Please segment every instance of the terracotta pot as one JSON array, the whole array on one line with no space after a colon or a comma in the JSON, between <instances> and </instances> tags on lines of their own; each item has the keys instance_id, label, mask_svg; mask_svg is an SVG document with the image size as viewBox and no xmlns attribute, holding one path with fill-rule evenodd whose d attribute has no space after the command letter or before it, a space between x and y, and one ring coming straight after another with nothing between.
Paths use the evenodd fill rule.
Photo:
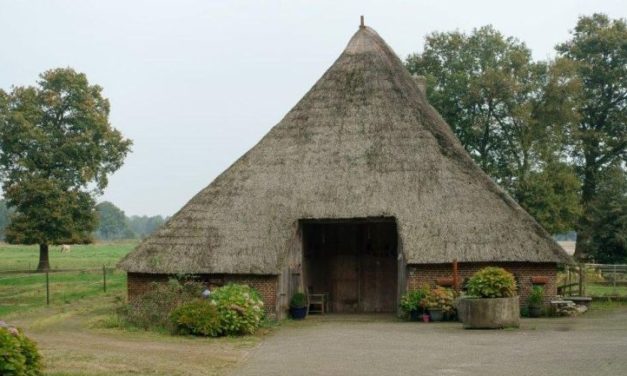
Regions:
<instances>
[{"instance_id":1,"label":"terracotta pot","mask_svg":"<svg viewBox=\"0 0 627 376\"><path fill-rule=\"evenodd\" d=\"M422 321L426 323L430 322L429 321L429 317L430 318L428 314L423 314L422 317Z\"/></svg>"},{"instance_id":2,"label":"terracotta pot","mask_svg":"<svg viewBox=\"0 0 627 376\"><path fill-rule=\"evenodd\" d=\"M532 284L537 285L543 285L548 284L549 280L549 277L545 276L532 276L531 278Z\"/></svg>"},{"instance_id":3,"label":"terracotta pot","mask_svg":"<svg viewBox=\"0 0 627 376\"><path fill-rule=\"evenodd\" d=\"M452 277L440 277L436 279L436 284L439 286L445 287L449 287L453 286L454 282L454 278Z\"/></svg>"}]
</instances>

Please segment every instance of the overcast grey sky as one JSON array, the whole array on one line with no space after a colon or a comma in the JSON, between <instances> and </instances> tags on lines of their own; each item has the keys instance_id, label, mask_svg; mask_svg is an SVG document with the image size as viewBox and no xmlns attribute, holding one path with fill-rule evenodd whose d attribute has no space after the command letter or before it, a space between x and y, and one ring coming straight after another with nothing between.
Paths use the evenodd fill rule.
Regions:
<instances>
[{"instance_id":1,"label":"overcast grey sky","mask_svg":"<svg viewBox=\"0 0 627 376\"><path fill-rule=\"evenodd\" d=\"M101 200L110 200L130 214L171 215L254 144L286 114L335 60L357 28L360 14L365 14L366 24L374 28L402 58L422 48L424 36L431 31L468 30L488 24L527 43L537 60L553 56L554 45L567 39L579 16L601 11L615 18L627 16L627 0L552 1L461 1L190 1L20 1L0 0L0 33L3 37L0 59L0 88L9 89L11 85L34 85L39 73L54 67L69 66L87 74L90 82L101 85L111 102L111 124L134 142L133 152L112 179Z\"/></svg>"}]
</instances>

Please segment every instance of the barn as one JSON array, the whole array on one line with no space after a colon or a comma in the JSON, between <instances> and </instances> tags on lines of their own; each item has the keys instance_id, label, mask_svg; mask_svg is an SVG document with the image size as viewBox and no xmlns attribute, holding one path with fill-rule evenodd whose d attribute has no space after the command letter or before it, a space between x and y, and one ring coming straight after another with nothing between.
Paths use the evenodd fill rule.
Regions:
<instances>
[{"instance_id":1,"label":"barn","mask_svg":"<svg viewBox=\"0 0 627 376\"><path fill-rule=\"evenodd\" d=\"M446 284L452 272L451 263L456 260L462 279L485 265L502 265L516 276L523 301L534 283L544 283L547 300L556 294L556 274L558 266L571 260L545 230L475 164L443 119L427 101L421 82L411 75L385 41L371 28L361 25L337 60L285 117L242 157L196 195L161 228L118 263L128 274L129 298L145 292L152 282L166 281L172 275L192 275L212 286L233 282L246 283L261 291L268 313L283 318L291 295L296 291L327 295L332 312L396 312L401 294L424 283Z\"/></svg>"}]
</instances>

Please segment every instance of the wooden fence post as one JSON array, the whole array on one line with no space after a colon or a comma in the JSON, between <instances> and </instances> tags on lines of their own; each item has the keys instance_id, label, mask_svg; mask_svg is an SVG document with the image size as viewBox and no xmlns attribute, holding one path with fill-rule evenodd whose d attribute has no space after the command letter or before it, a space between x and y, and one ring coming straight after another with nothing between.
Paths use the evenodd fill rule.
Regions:
<instances>
[{"instance_id":1,"label":"wooden fence post","mask_svg":"<svg viewBox=\"0 0 627 376\"><path fill-rule=\"evenodd\" d=\"M617 266L615 263L613 266L613 287L614 293L616 292L616 288L617 272Z\"/></svg>"},{"instance_id":2,"label":"wooden fence post","mask_svg":"<svg viewBox=\"0 0 627 376\"><path fill-rule=\"evenodd\" d=\"M584 274L585 276L584 269L584 264L580 263L579 266L579 297L584 296Z\"/></svg>"},{"instance_id":3,"label":"wooden fence post","mask_svg":"<svg viewBox=\"0 0 627 376\"><path fill-rule=\"evenodd\" d=\"M46 291L46 305L49 305L49 273L47 270L45 275Z\"/></svg>"}]
</instances>

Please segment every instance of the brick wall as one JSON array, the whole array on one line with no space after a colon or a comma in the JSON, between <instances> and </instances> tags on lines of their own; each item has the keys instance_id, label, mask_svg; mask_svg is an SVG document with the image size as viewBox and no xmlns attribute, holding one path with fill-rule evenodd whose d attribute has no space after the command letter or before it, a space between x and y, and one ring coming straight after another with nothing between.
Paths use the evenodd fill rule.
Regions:
<instances>
[{"instance_id":1,"label":"brick wall","mask_svg":"<svg viewBox=\"0 0 627 376\"><path fill-rule=\"evenodd\" d=\"M556 285L557 265L548 263L459 263L458 267L460 279L460 283L480 269L487 266L497 266L502 267L512 273L516 277L518 284L518 291L521 306L526 306L528 297L533 285L531 279L532 276L544 276L548 277L548 283L544 285L545 303L552 299L554 299L557 293ZM436 278L452 277L452 264L423 264L419 265L407 265L407 290L413 290L426 283L433 287L436 285Z\"/></svg>"},{"instance_id":2,"label":"brick wall","mask_svg":"<svg viewBox=\"0 0 627 376\"><path fill-rule=\"evenodd\" d=\"M168 282L168 276L164 274L156 274L134 273L127 273L127 287L128 299L132 299L144 293L149 289L152 282Z\"/></svg>"},{"instance_id":3,"label":"brick wall","mask_svg":"<svg viewBox=\"0 0 627 376\"><path fill-rule=\"evenodd\" d=\"M267 314L272 317L276 314L277 285L278 277L274 275L230 275L226 274L214 275L209 275L206 274L194 276L199 280L205 283L209 289L221 286L228 283L234 283L245 284L257 290L260 294L264 302L264 306ZM167 282L170 276L166 274L158 274L128 273L127 285L128 287L128 298L131 299L146 292L149 289L152 282Z\"/></svg>"}]
</instances>

